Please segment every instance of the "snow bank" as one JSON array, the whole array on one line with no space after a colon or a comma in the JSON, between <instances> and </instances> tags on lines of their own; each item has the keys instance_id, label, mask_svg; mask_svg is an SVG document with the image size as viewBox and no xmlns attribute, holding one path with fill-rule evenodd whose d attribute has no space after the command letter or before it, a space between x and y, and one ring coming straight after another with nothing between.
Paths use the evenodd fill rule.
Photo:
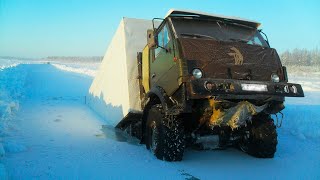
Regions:
<instances>
[{"instance_id":1,"label":"snow bank","mask_svg":"<svg viewBox=\"0 0 320 180\"><path fill-rule=\"evenodd\" d=\"M16 66L20 64L20 62L16 60L6 59L4 59L0 58L0 71L1 71L7 68L11 68Z\"/></svg>"},{"instance_id":2,"label":"snow bank","mask_svg":"<svg viewBox=\"0 0 320 180\"><path fill-rule=\"evenodd\" d=\"M141 111L141 104L139 91L139 87L137 63L136 57L138 52L142 51L147 42L147 29L152 29L152 21L128 18L123 18L109 46L96 76L89 90L87 102L90 107L105 119L108 119L109 122L114 125L118 123L129 111Z\"/></svg>"},{"instance_id":3,"label":"snow bank","mask_svg":"<svg viewBox=\"0 0 320 180\"><path fill-rule=\"evenodd\" d=\"M5 146L3 145L3 141L2 137L6 135L8 127L8 123L12 118L19 108L19 101L24 95L24 85L26 74L23 70L20 69L17 62L8 61L4 64L1 60L0 71L0 157L5 156ZM0 162L0 179L8 179L8 177L4 166Z\"/></svg>"},{"instance_id":4,"label":"snow bank","mask_svg":"<svg viewBox=\"0 0 320 180\"><path fill-rule=\"evenodd\" d=\"M7 122L11 119L14 114L19 108L19 101L24 95L24 85L26 76L26 72L20 70L19 66L18 66L14 68L12 67L8 68L8 65L7 68L0 71L0 134L2 137L5 133L5 129L7 128Z\"/></svg>"},{"instance_id":5,"label":"snow bank","mask_svg":"<svg viewBox=\"0 0 320 180\"><path fill-rule=\"evenodd\" d=\"M289 82L292 82L297 83L302 85L304 91L310 91L314 92L316 91L320 91L320 67L316 66L288 66L287 69L288 74Z\"/></svg>"},{"instance_id":6,"label":"snow bank","mask_svg":"<svg viewBox=\"0 0 320 180\"><path fill-rule=\"evenodd\" d=\"M83 74L93 77L96 75L96 67L88 67L87 65L77 66L75 67L74 65L66 64L61 64L53 63L52 65L57 68L64 71L72 72L76 73Z\"/></svg>"},{"instance_id":7,"label":"snow bank","mask_svg":"<svg viewBox=\"0 0 320 180\"><path fill-rule=\"evenodd\" d=\"M314 92L316 91L320 91L320 76L318 75L313 76L313 75L310 74L310 76L300 76L295 74L290 76L289 77L289 81L292 82L297 83L302 85L304 91L310 91Z\"/></svg>"},{"instance_id":8,"label":"snow bank","mask_svg":"<svg viewBox=\"0 0 320 180\"><path fill-rule=\"evenodd\" d=\"M12 67L8 68L8 65L7 68L0 71L0 121L1 119L0 128L0 134L3 134L3 132L6 127L6 123L19 108L19 101L24 95L24 88L26 76L26 72L24 71L18 66L14 68Z\"/></svg>"}]
</instances>

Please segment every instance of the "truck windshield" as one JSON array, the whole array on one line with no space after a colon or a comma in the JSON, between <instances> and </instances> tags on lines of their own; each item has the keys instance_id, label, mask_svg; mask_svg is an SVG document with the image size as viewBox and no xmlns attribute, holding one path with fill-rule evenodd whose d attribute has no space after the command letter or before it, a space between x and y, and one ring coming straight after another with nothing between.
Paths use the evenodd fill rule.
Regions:
<instances>
[{"instance_id":1,"label":"truck windshield","mask_svg":"<svg viewBox=\"0 0 320 180\"><path fill-rule=\"evenodd\" d=\"M191 37L194 38L207 38L214 39L218 41L242 42L244 43L266 47L268 47L268 45L264 39L256 28L251 28L243 25L230 22L226 22L209 20L203 20L188 18L183 18L172 18L172 22L176 32L179 38Z\"/></svg>"}]
</instances>

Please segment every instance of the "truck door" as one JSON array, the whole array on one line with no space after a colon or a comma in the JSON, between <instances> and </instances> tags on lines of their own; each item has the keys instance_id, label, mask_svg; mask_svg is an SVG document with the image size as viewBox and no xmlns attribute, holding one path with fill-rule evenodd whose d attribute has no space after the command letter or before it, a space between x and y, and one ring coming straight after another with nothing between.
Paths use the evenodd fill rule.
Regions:
<instances>
[{"instance_id":1,"label":"truck door","mask_svg":"<svg viewBox=\"0 0 320 180\"><path fill-rule=\"evenodd\" d=\"M178 64L174 60L174 42L167 23L162 24L159 28L157 36L158 40L158 48L154 49L150 49L150 82L151 88L154 86L160 86L165 90L168 95L172 95L179 87L178 79L179 77L179 71Z\"/></svg>"}]
</instances>

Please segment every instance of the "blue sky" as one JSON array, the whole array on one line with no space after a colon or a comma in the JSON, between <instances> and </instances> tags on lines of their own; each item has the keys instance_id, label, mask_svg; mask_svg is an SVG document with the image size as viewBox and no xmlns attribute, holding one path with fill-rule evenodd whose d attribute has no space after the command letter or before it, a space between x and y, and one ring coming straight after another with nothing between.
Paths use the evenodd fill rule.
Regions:
<instances>
[{"instance_id":1,"label":"blue sky","mask_svg":"<svg viewBox=\"0 0 320 180\"><path fill-rule=\"evenodd\" d=\"M0 0L0 56L40 57L57 55L60 56L93 56L91 55L103 56L114 33L122 17L130 17L148 19L155 17L163 17L170 8L189 9L219 14L241 17L258 21L264 24L260 27L268 34L271 46L281 52L287 49L302 48L312 49L320 46L320 0L270 0L266 1L248 0L203 0L199 1L191 0L157 0L135 0L129 1L119 0L115 1L109 0L6 0Z\"/></svg>"}]
</instances>

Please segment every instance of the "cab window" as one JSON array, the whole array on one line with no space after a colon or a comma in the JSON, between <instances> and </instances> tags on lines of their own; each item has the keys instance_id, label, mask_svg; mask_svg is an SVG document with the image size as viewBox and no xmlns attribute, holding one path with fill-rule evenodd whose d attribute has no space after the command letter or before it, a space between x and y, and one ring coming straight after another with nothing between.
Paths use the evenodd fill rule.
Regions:
<instances>
[{"instance_id":1,"label":"cab window","mask_svg":"<svg viewBox=\"0 0 320 180\"><path fill-rule=\"evenodd\" d=\"M256 45L267 47L267 43L266 45L265 41L257 31L253 37L251 37L251 38L247 43L247 44Z\"/></svg>"},{"instance_id":2,"label":"cab window","mask_svg":"<svg viewBox=\"0 0 320 180\"><path fill-rule=\"evenodd\" d=\"M155 57L159 56L157 55L162 51L160 50L164 50L160 47L167 47L167 43L168 44L170 40L169 33L167 25L164 25L162 29L158 34L157 39L158 37L158 45L159 47L155 49Z\"/></svg>"}]
</instances>

